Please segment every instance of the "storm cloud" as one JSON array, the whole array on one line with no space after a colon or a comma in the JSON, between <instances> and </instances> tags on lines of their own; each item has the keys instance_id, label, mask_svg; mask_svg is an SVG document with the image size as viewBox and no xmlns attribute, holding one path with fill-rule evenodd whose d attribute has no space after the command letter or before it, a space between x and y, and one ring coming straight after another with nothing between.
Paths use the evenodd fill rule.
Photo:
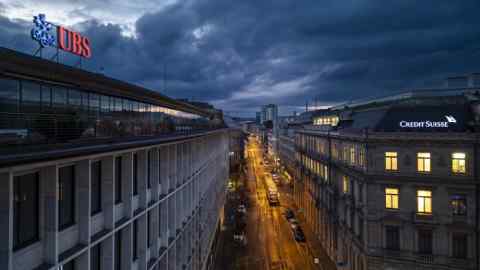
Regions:
<instances>
[{"instance_id":1,"label":"storm cloud","mask_svg":"<svg viewBox=\"0 0 480 270\"><path fill-rule=\"evenodd\" d=\"M150 88L176 98L185 98L210 102L227 111L253 115L261 104L277 102L284 113L300 108L308 100L318 100L318 104L326 105L369 96L387 95L401 90L440 85L446 76L480 71L480 16L480 1L452 1L320 1L316 0L294 1L278 0L262 1L196 0L175 2L155 9L149 1L149 10L141 9L140 4L130 7L136 16L128 16L125 8L116 10L118 16L109 15L102 16L100 11L116 4L112 0L98 5L95 1L76 1L62 3L74 7L68 12L79 14L78 22L71 26L90 37L93 48L93 58L86 63L86 69ZM30 21L15 17L10 8L15 3L0 4L0 45L28 53L35 51L35 44L29 40ZM125 16L129 24L123 24L115 18Z\"/></svg>"}]
</instances>

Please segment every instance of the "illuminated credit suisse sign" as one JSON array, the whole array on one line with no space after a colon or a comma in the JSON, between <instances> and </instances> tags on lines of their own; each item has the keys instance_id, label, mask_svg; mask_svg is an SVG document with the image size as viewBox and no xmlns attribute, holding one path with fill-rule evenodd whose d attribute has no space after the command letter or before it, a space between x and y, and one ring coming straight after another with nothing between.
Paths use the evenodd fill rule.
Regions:
<instances>
[{"instance_id":1,"label":"illuminated credit suisse sign","mask_svg":"<svg viewBox=\"0 0 480 270\"><path fill-rule=\"evenodd\" d=\"M90 42L88 38L83 36L78 33L65 28L62 26L56 26L46 20L45 14L39 14L38 16L34 16L33 21L35 25L31 32L32 39L36 40L42 48L45 47L56 47L65 51L87 58L91 58L91 51ZM56 38L51 32L52 28L56 28Z\"/></svg>"},{"instance_id":2,"label":"illuminated credit suisse sign","mask_svg":"<svg viewBox=\"0 0 480 270\"><path fill-rule=\"evenodd\" d=\"M446 121L400 121L398 125L402 128L448 128L450 123L451 124L455 124L457 123L456 119L453 116L449 115L445 115Z\"/></svg>"}]
</instances>

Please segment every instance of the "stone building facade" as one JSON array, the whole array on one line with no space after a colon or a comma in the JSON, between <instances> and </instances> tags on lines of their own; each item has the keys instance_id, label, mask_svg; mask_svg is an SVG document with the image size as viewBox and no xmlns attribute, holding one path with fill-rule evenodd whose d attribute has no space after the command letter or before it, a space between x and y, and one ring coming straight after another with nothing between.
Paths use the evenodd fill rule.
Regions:
<instances>
[{"instance_id":1,"label":"stone building facade","mask_svg":"<svg viewBox=\"0 0 480 270\"><path fill-rule=\"evenodd\" d=\"M297 166L294 189L295 202L303 209L309 225L314 230L331 259L344 269L360 270L375 269L478 269L478 136L475 119L476 98L465 92L438 97L429 95L392 98L386 100L334 108L314 121L315 125L305 126L297 131L295 141ZM403 130L404 122L425 123ZM454 118L456 123L449 122L445 114ZM427 121L438 123L427 129ZM456 111L457 106L466 110Z\"/></svg>"}]
</instances>

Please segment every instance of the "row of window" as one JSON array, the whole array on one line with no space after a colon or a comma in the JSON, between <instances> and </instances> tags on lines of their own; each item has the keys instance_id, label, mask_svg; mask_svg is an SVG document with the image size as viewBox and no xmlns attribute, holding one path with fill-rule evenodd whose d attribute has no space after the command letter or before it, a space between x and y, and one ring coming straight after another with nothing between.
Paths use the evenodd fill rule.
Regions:
<instances>
[{"instance_id":1,"label":"row of window","mask_svg":"<svg viewBox=\"0 0 480 270\"><path fill-rule=\"evenodd\" d=\"M121 137L129 137L149 135L160 135L193 130L202 130L220 127L222 123L215 123L207 118L185 112L123 98L96 94L90 91L65 88L23 80L0 78L0 129L3 145L0 150L11 149L17 145L33 145L62 143L94 138ZM17 147L11 151L21 150Z\"/></svg>"},{"instance_id":2,"label":"row of window","mask_svg":"<svg viewBox=\"0 0 480 270\"><path fill-rule=\"evenodd\" d=\"M103 252L101 242L92 247L90 251L90 270L102 270L102 260L101 262ZM114 270L121 270L121 262L123 245L122 244L122 234L123 230L114 233L115 248L114 252ZM137 243L138 239L137 234L138 233L137 220L135 220L133 224L134 231L133 236L133 256L134 260L138 259L137 253ZM62 265L61 270L81 270L77 264L76 260L72 260L67 263Z\"/></svg>"},{"instance_id":3,"label":"row of window","mask_svg":"<svg viewBox=\"0 0 480 270\"><path fill-rule=\"evenodd\" d=\"M302 164L311 171L316 174L322 179L326 181L328 181L328 166L305 155L298 154Z\"/></svg>"},{"instance_id":4,"label":"row of window","mask_svg":"<svg viewBox=\"0 0 480 270\"><path fill-rule=\"evenodd\" d=\"M357 166L362 167L365 165L366 157L366 151L364 146L360 144L348 143L342 143L336 140L332 141L331 151L332 158L339 161L342 161L352 166ZM318 154L329 155L328 140L324 138L320 137L310 136L302 134L298 134L296 140L297 145L304 149L308 151L312 151Z\"/></svg>"},{"instance_id":5,"label":"row of window","mask_svg":"<svg viewBox=\"0 0 480 270\"><path fill-rule=\"evenodd\" d=\"M451 253L452 257L459 259L466 259L468 255L468 235L465 233L452 233L452 238L451 245L452 249ZM418 252L421 254L429 255L433 253L433 234L432 230L426 229L422 229L417 231L417 242ZM386 225L385 228L385 248L388 250L392 250L396 251L400 250L401 239L401 230L399 226Z\"/></svg>"},{"instance_id":6,"label":"row of window","mask_svg":"<svg viewBox=\"0 0 480 270\"><path fill-rule=\"evenodd\" d=\"M296 138L295 136L296 145L299 146L304 149L308 149L309 151L313 151L320 154L327 155L328 155L328 140L320 137L309 136L302 134L297 134Z\"/></svg>"},{"instance_id":7,"label":"row of window","mask_svg":"<svg viewBox=\"0 0 480 270\"><path fill-rule=\"evenodd\" d=\"M313 124L316 125L324 125L337 126L339 121L339 117L337 116L325 116L321 117L318 117L313 119Z\"/></svg>"},{"instance_id":8,"label":"row of window","mask_svg":"<svg viewBox=\"0 0 480 270\"><path fill-rule=\"evenodd\" d=\"M332 141L332 158L336 160L342 161L352 166L364 166L366 159L366 151L364 146L356 144L348 144ZM321 154L328 155L328 141L323 138L299 134L297 137L297 144L301 147ZM466 174L466 153L462 152L455 152L451 154L451 171L455 174ZM428 173L432 171L431 153L427 152L417 152L417 171L423 173ZM396 152L390 151L385 153L385 171L399 171L398 153Z\"/></svg>"},{"instance_id":9,"label":"row of window","mask_svg":"<svg viewBox=\"0 0 480 270\"><path fill-rule=\"evenodd\" d=\"M432 191L425 189L420 189L416 191L417 207L416 211L420 214L426 214L428 215L432 213ZM465 195L461 194L455 194L450 196L450 204L452 212L452 215L459 216L467 216L467 199ZM398 188L394 187L386 187L385 190L385 209L399 209L399 199L400 193Z\"/></svg>"},{"instance_id":10,"label":"row of window","mask_svg":"<svg viewBox=\"0 0 480 270\"><path fill-rule=\"evenodd\" d=\"M451 154L451 172L455 174L466 174L466 154L462 152L456 152ZM417 171L422 173L426 173L431 172L432 168L431 163L431 153L427 152L417 152ZM399 167L398 166L398 152L385 152L385 171L398 171Z\"/></svg>"},{"instance_id":11,"label":"row of window","mask_svg":"<svg viewBox=\"0 0 480 270\"><path fill-rule=\"evenodd\" d=\"M61 113L70 110L83 110L95 115L101 113L127 112L148 114L156 112L183 118L198 118L199 116L194 114L146 103L124 98L97 94L93 92L44 84L40 84L32 81L22 80L17 80L5 78L0 78L0 86L2 90L0 93L1 110L5 112L24 112L28 113L33 112L37 113L41 112L48 113Z\"/></svg>"},{"instance_id":12,"label":"row of window","mask_svg":"<svg viewBox=\"0 0 480 270\"><path fill-rule=\"evenodd\" d=\"M14 177L14 245L15 249L21 248L30 244L38 240L39 234L39 173L32 173ZM58 222L59 230L63 230L75 224L75 211L76 207L75 202L76 187L75 178L75 165L58 168ZM102 211L102 166L101 161L96 161L91 163L91 214L92 216ZM122 202L122 157L120 156L115 158L115 180L114 191L115 201L117 204ZM133 195L138 195L138 155L134 152L133 159ZM149 189L151 186L150 168L152 160L151 156L153 152L149 151L147 157L147 184Z\"/></svg>"},{"instance_id":13,"label":"row of window","mask_svg":"<svg viewBox=\"0 0 480 270\"><path fill-rule=\"evenodd\" d=\"M430 215L432 212L432 191L427 189L420 189L416 191L417 205L416 209L417 213L422 214ZM450 196L450 204L452 212L452 215L459 216L467 216L467 197L463 194L455 194ZM399 188L395 187L386 187L384 191L385 197L385 209L399 209L399 203L400 193ZM343 174L342 181L342 192L345 194L352 194L351 185L349 177Z\"/></svg>"},{"instance_id":14,"label":"row of window","mask_svg":"<svg viewBox=\"0 0 480 270\"><path fill-rule=\"evenodd\" d=\"M366 152L365 148L361 145L355 144L341 144L335 141L332 145L332 158L335 160L342 161L346 163L351 166L357 166L361 167L365 166L366 162Z\"/></svg>"}]
</instances>

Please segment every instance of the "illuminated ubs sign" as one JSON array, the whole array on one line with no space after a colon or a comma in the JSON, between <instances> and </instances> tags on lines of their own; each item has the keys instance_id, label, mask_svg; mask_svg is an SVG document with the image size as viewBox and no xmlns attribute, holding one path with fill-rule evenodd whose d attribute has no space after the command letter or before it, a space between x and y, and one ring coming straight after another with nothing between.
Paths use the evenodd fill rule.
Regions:
<instances>
[{"instance_id":1,"label":"illuminated ubs sign","mask_svg":"<svg viewBox=\"0 0 480 270\"><path fill-rule=\"evenodd\" d=\"M45 47L56 47L65 51L87 58L91 58L91 53L90 42L88 38L83 36L76 32L67 29L61 26L54 26L52 23L46 21L46 18L44 14L39 14L38 16L34 16L33 21L35 25L31 32L32 39L36 40L42 48ZM51 31L55 27L56 29L56 39Z\"/></svg>"},{"instance_id":2,"label":"illuminated ubs sign","mask_svg":"<svg viewBox=\"0 0 480 270\"><path fill-rule=\"evenodd\" d=\"M400 121L398 125L402 128L448 128L450 123L451 124L455 124L457 123L456 119L453 116L449 115L445 115L446 121Z\"/></svg>"}]
</instances>

